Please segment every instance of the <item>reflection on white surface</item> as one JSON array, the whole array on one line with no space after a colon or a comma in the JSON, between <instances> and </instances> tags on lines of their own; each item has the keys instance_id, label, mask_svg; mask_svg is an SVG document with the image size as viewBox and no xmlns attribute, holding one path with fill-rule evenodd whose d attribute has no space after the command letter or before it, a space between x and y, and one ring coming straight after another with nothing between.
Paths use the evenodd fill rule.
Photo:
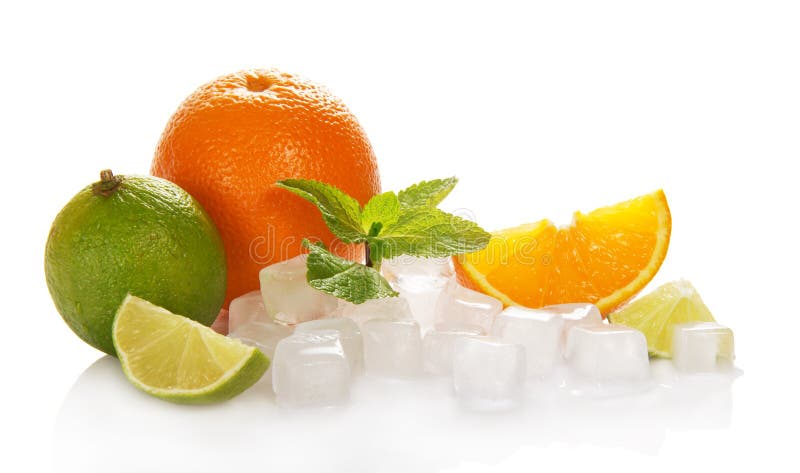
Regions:
<instances>
[{"instance_id":1,"label":"reflection on white surface","mask_svg":"<svg viewBox=\"0 0 800 473\"><path fill-rule=\"evenodd\" d=\"M80 376L64 400L55 425L54 458L55 471L107 472L180 471L273 471L277 467L290 471L403 472L434 472L468 462L497 464L524 446L545 446L556 444L614 447L646 454L657 454L668 431L728 428L731 422L733 381L737 373L693 378L678 378L667 361L652 364L657 386L636 396L596 399L575 397L562 390L547 390L530 387L524 407L505 413L480 414L462 411L454 400L448 384L442 380L391 381L362 378L356 382L348 407L320 410L287 410L276 407L267 378L239 397L223 404L208 406L182 406L164 402L139 392L126 381L115 358L105 357L95 362Z\"/></svg>"}]
</instances>

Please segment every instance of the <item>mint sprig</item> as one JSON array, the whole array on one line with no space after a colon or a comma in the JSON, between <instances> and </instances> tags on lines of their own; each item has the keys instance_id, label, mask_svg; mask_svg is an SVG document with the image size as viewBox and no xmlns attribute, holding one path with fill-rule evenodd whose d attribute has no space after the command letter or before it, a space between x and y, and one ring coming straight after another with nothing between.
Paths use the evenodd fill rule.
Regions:
<instances>
[{"instance_id":1,"label":"mint sprig","mask_svg":"<svg viewBox=\"0 0 800 473\"><path fill-rule=\"evenodd\" d=\"M339 258L328 251L322 244L303 243L309 251L307 278L312 287L357 304L373 298L397 296L379 272L382 260L403 255L422 257L444 257L481 250L489 243L490 235L475 223L437 209L437 205L450 193L457 182L455 177L421 182L399 192L386 192L372 197L362 209L356 200L333 186L314 180L290 179L279 181L276 185L289 191L316 205L333 234L346 243L364 243L366 247L366 265Z\"/></svg>"},{"instance_id":2,"label":"mint sprig","mask_svg":"<svg viewBox=\"0 0 800 473\"><path fill-rule=\"evenodd\" d=\"M307 280L312 287L358 305L369 299L396 296L398 295L376 269L339 257L329 252L323 243L311 244L306 238L302 245L310 251L307 260Z\"/></svg>"}]
</instances>

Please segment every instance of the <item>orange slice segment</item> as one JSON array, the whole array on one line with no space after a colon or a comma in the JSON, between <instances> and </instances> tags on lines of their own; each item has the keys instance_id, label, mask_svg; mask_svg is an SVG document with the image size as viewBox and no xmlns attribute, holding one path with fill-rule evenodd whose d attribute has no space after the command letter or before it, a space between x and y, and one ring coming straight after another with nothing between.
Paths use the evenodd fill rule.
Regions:
<instances>
[{"instance_id":1,"label":"orange slice segment","mask_svg":"<svg viewBox=\"0 0 800 473\"><path fill-rule=\"evenodd\" d=\"M576 302L590 302L595 304L606 314L638 293L655 275L666 256L671 230L671 217L665 194L660 190L653 193L584 214L576 211L571 225L560 229L547 220L495 232L488 246L479 252L453 257L459 283L500 299L506 305L538 307L554 304Z\"/></svg>"}]
</instances>

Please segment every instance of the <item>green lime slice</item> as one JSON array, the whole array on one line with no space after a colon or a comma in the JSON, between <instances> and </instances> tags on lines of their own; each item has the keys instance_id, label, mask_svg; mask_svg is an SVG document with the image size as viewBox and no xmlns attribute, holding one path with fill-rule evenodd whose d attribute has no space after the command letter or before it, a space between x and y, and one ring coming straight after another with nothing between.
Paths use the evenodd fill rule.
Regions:
<instances>
[{"instance_id":1,"label":"green lime slice","mask_svg":"<svg viewBox=\"0 0 800 473\"><path fill-rule=\"evenodd\" d=\"M183 316L177 315L137 297L128 294L118 310L112 328L113 341L125 375L138 388L158 398L178 403L191 404L204 404L227 400L241 393L251 386L264 374L270 363L269 359L256 348L247 346L236 340L218 334L209 328Z\"/></svg>"},{"instance_id":2,"label":"green lime slice","mask_svg":"<svg viewBox=\"0 0 800 473\"><path fill-rule=\"evenodd\" d=\"M671 358L672 331L671 327L675 324L691 322L714 322L715 320L711 313L692 284L685 280L679 280L662 285L650 293L624 306L608 316L609 321L625 325L643 332L646 337L651 355L667 358Z\"/></svg>"}]
</instances>

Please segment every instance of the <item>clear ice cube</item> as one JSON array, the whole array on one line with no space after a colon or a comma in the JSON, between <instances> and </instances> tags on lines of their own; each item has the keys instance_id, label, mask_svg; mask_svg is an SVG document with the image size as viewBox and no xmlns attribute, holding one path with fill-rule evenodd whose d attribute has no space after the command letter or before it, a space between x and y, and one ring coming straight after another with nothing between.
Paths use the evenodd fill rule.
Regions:
<instances>
[{"instance_id":1,"label":"clear ice cube","mask_svg":"<svg viewBox=\"0 0 800 473\"><path fill-rule=\"evenodd\" d=\"M569 332L565 354L568 366L579 380L605 388L614 383L634 383L647 380L650 376L649 359L646 337L640 331L620 325L612 324L601 324L575 327Z\"/></svg>"},{"instance_id":2,"label":"clear ice cube","mask_svg":"<svg viewBox=\"0 0 800 473\"><path fill-rule=\"evenodd\" d=\"M422 344L419 324L413 320L396 320L372 319L364 323L362 330L364 341L364 352L365 364L367 373L380 376L406 378L415 376L420 373L422 365Z\"/></svg>"},{"instance_id":3,"label":"clear ice cube","mask_svg":"<svg viewBox=\"0 0 800 473\"><path fill-rule=\"evenodd\" d=\"M462 337L479 336L485 335L485 331L479 327L472 326L446 325L439 325L434 329L428 330L423 339L423 367L425 372L437 375L448 375L452 374L453 368L453 353L455 341Z\"/></svg>"},{"instance_id":4,"label":"clear ice cube","mask_svg":"<svg viewBox=\"0 0 800 473\"><path fill-rule=\"evenodd\" d=\"M672 359L675 366L680 370L686 372L710 372L732 368L734 357L734 339L732 330L716 323L708 322L693 323L677 324L672 326Z\"/></svg>"},{"instance_id":5,"label":"clear ice cube","mask_svg":"<svg viewBox=\"0 0 800 473\"><path fill-rule=\"evenodd\" d=\"M516 343L525 346L528 375L530 377L544 378L550 375L561 362L563 349L562 332L564 321L560 316L551 311L518 307L508 307L496 317L491 333L495 336L511 343Z\"/></svg>"},{"instance_id":6,"label":"clear ice cube","mask_svg":"<svg viewBox=\"0 0 800 473\"><path fill-rule=\"evenodd\" d=\"M264 300L264 304L267 314L278 322L291 325L323 317L331 314L337 309L338 299L315 289L308 284L306 278L306 263L307 255L303 254L290 259L268 266L261 270L260 275L261 292Z\"/></svg>"},{"instance_id":7,"label":"clear ice cube","mask_svg":"<svg viewBox=\"0 0 800 473\"><path fill-rule=\"evenodd\" d=\"M298 324L295 328L295 333L304 333L313 332L321 330L334 330L339 332L339 338L346 356L350 365L351 375L360 374L363 370L363 342L361 332L357 324L352 319L341 317L314 320Z\"/></svg>"},{"instance_id":8,"label":"clear ice cube","mask_svg":"<svg viewBox=\"0 0 800 473\"><path fill-rule=\"evenodd\" d=\"M407 300L401 296L366 300L368 301L356 305L346 301L340 301L338 315L349 318L356 322L360 328L367 321L373 319L406 320L412 319L412 314Z\"/></svg>"},{"instance_id":9,"label":"clear ice cube","mask_svg":"<svg viewBox=\"0 0 800 473\"><path fill-rule=\"evenodd\" d=\"M350 382L350 368L339 337L339 332L335 330L317 330L312 332L297 333L280 341L276 349L272 370L272 385L279 405L296 407L337 405L345 402L349 398Z\"/></svg>"},{"instance_id":10,"label":"clear ice cube","mask_svg":"<svg viewBox=\"0 0 800 473\"><path fill-rule=\"evenodd\" d=\"M408 255L402 255L391 259L383 260L381 268L385 275L392 279L417 276L425 278L439 278L448 279L453 276L453 272L450 258L428 258L416 257Z\"/></svg>"},{"instance_id":11,"label":"clear ice cube","mask_svg":"<svg viewBox=\"0 0 800 473\"><path fill-rule=\"evenodd\" d=\"M229 337L237 339L248 345L256 347L269 358L273 358L275 349L279 341L293 334L293 328L272 322L253 322L248 324L240 326L234 331L229 333Z\"/></svg>"},{"instance_id":12,"label":"clear ice cube","mask_svg":"<svg viewBox=\"0 0 800 473\"><path fill-rule=\"evenodd\" d=\"M517 405L521 400L526 374L526 364L525 347L493 337L460 337L454 342L453 365L453 384L458 399L469 408L483 410L505 409Z\"/></svg>"},{"instance_id":13,"label":"clear ice cube","mask_svg":"<svg viewBox=\"0 0 800 473\"><path fill-rule=\"evenodd\" d=\"M476 326L487 332L491 331L495 317L503 310L502 301L462 286L452 279L438 297L435 308L435 325L446 325L451 324Z\"/></svg>"},{"instance_id":14,"label":"clear ice cube","mask_svg":"<svg viewBox=\"0 0 800 473\"><path fill-rule=\"evenodd\" d=\"M546 306L541 309L552 312L560 316L564 321L562 332L562 342L566 344L566 339L569 331L576 326L582 326L602 324L603 320L600 310L594 304L588 303L569 303Z\"/></svg>"},{"instance_id":15,"label":"clear ice cube","mask_svg":"<svg viewBox=\"0 0 800 473\"><path fill-rule=\"evenodd\" d=\"M413 316L419 323L424 330L434 326L435 308L439 296L453 276L450 258L420 258L403 255L399 257L387 260L382 263L382 272L395 290L408 301Z\"/></svg>"},{"instance_id":16,"label":"clear ice cube","mask_svg":"<svg viewBox=\"0 0 800 473\"><path fill-rule=\"evenodd\" d=\"M228 324L229 332L235 332L238 328L253 322L260 322L264 323L273 321L273 319L268 315L264 306L264 300L260 291L252 291L232 300L229 306L229 317Z\"/></svg>"}]
</instances>

